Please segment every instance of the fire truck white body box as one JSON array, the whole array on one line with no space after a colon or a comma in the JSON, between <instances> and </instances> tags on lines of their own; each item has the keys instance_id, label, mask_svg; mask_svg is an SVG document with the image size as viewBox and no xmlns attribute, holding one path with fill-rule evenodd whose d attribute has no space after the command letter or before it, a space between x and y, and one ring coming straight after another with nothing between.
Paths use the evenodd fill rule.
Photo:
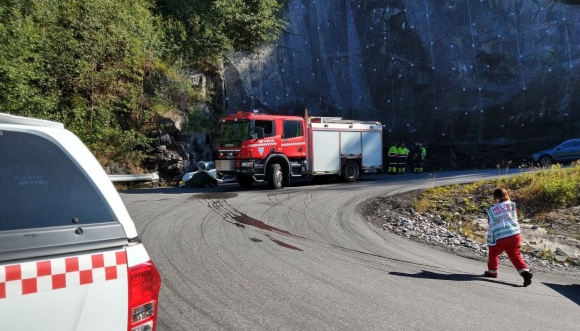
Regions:
<instances>
[{"instance_id":1,"label":"fire truck white body box","mask_svg":"<svg viewBox=\"0 0 580 331\"><path fill-rule=\"evenodd\" d=\"M317 122L311 122L312 132L312 143L311 154L309 159L312 160L312 174L314 175L339 173L344 159L357 159L362 160L362 172L373 172L382 168L382 124L375 122L353 121L334 118L320 118L312 119Z\"/></svg>"}]
</instances>

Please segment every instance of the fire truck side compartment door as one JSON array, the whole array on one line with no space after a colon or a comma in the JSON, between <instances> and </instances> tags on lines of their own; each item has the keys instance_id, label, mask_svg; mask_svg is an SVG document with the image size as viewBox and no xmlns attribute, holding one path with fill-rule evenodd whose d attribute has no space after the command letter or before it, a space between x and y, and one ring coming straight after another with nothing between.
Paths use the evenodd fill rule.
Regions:
<instances>
[{"instance_id":1,"label":"fire truck side compartment door","mask_svg":"<svg viewBox=\"0 0 580 331\"><path fill-rule=\"evenodd\" d=\"M358 156L362 153L361 138L361 132L341 132L341 139L340 137L341 145L341 154L346 157L351 156Z\"/></svg>"},{"instance_id":2,"label":"fire truck side compartment door","mask_svg":"<svg viewBox=\"0 0 580 331\"><path fill-rule=\"evenodd\" d=\"M317 172L329 171L336 172L340 170L340 141L339 132L313 131L313 147L314 171Z\"/></svg>"},{"instance_id":3,"label":"fire truck side compartment door","mask_svg":"<svg viewBox=\"0 0 580 331\"><path fill-rule=\"evenodd\" d=\"M378 167L382 166L382 136L381 132L362 132L363 144L363 168L370 167Z\"/></svg>"}]
</instances>

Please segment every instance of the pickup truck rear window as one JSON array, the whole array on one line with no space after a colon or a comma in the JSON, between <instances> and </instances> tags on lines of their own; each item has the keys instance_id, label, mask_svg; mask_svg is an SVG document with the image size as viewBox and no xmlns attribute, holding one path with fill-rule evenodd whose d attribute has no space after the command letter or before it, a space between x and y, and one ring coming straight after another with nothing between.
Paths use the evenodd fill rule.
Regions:
<instances>
[{"instance_id":1,"label":"pickup truck rear window","mask_svg":"<svg viewBox=\"0 0 580 331\"><path fill-rule=\"evenodd\" d=\"M73 219L78 220L78 226L83 225L116 221L100 194L68 155L51 141L34 134L4 130L0 132L0 231L29 229L73 225Z\"/></svg>"}]
</instances>

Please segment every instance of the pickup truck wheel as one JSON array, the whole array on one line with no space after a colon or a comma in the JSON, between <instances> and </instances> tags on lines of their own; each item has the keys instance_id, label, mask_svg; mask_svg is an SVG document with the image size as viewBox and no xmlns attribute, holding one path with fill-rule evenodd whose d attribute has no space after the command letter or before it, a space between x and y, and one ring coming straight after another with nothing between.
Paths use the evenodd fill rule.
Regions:
<instances>
[{"instance_id":1,"label":"pickup truck wheel","mask_svg":"<svg viewBox=\"0 0 580 331\"><path fill-rule=\"evenodd\" d=\"M250 187L253 184L254 180L251 176L237 176L237 181L240 186L246 188L246 187Z\"/></svg>"},{"instance_id":2,"label":"pickup truck wheel","mask_svg":"<svg viewBox=\"0 0 580 331\"><path fill-rule=\"evenodd\" d=\"M342 169L342 175L343 179L347 182L353 182L357 180L360 174L360 170L358 164L352 160L348 160L344 165Z\"/></svg>"},{"instance_id":3,"label":"pickup truck wheel","mask_svg":"<svg viewBox=\"0 0 580 331\"><path fill-rule=\"evenodd\" d=\"M548 155L544 155L540 157L539 162L541 166L548 166L553 162L552 158Z\"/></svg>"},{"instance_id":4,"label":"pickup truck wheel","mask_svg":"<svg viewBox=\"0 0 580 331\"><path fill-rule=\"evenodd\" d=\"M272 164L270 167L267 177L267 178L270 188L277 189L281 189L283 185L282 184L284 179L284 175L281 168L279 164Z\"/></svg>"}]
</instances>

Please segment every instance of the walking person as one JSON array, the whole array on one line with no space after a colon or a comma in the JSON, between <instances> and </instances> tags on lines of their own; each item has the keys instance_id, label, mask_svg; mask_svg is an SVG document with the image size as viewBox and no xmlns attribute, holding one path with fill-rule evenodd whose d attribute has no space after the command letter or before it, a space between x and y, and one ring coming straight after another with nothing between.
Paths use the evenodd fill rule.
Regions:
<instances>
[{"instance_id":1,"label":"walking person","mask_svg":"<svg viewBox=\"0 0 580 331\"><path fill-rule=\"evenodd\" d=\"M520 233L520 228L518 222L516 204L510 200L509 194L507 190L502 188L497 188L493 193L493 197L496 204L487 211L489 219L489 228L487 236L488 253L488 270L484 272L484 276L494 278L498 278L499 255L505 251L514 267L524 279L523 285L527 286L531 284L533 274L529 270L520 252L520 244L521 240Z\"/></svg>"},{"instance_id":2,"label":"walking person","mask_svg":"<svg viewBox=\"0 0 580 331\"><path fill-rule=\"evenodd\" d=\"M388 149L388 163L389 161L388 173L389 175L393 175L397 173L398 161L398 144L396 143Z\"/></svg>"},{"instance_id":3,"label":"walking person","mask_svg":"<svg viewBox=\"0 0 580 331\"><path fill-rule=\"evenodd\" d=\"M422 144L418 142L415 142L415 145L413 153L413 172L417 174L422 173L423 169L423 151Z\"/></svg>"},{"instance_id":4,"label":"walking person","mask_svg":"<svg viewBox=\"0 0 580 331\"><path fill-rule=\"evenodd\" d=\"M426 159L426 151L425 147L423 147L422 143L419 143L420 153L420 165L418 169L417 167L417 172L420 173L424 172L423 171L423 169Z\"/></svg>"},{"instance_id":5,"label":"walking person","mask_svg":"<svg viewBox=\"0 0 580 331\"><path fill-rule=\"evenodd\" d=\"M406 169L407 159L409 154L409 150L406 148L404 143L401 143L400 147L397 149L398 159L398 173L400 174L404 174Z\"/></svg>"}]
</instances>

